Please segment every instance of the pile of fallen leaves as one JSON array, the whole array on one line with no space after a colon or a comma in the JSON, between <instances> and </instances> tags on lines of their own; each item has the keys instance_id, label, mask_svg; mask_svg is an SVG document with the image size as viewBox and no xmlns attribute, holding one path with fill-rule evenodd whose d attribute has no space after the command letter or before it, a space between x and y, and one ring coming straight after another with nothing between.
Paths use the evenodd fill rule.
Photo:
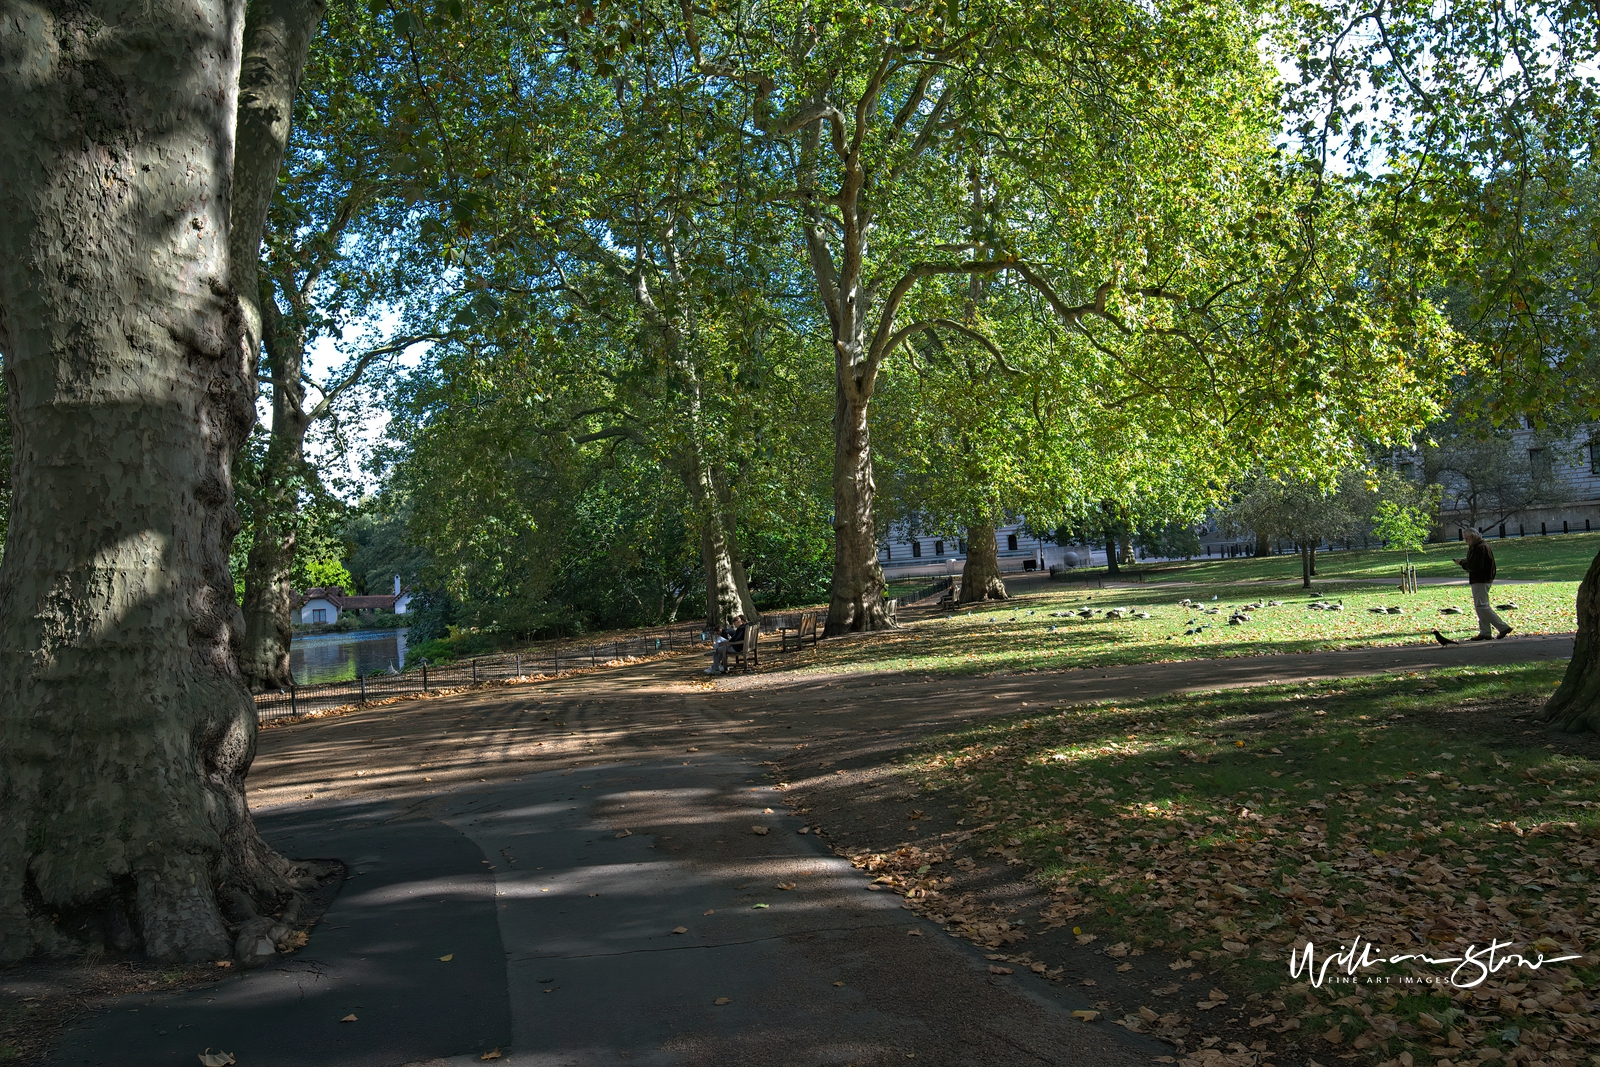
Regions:
<instances>
[{"instance_id":1,"label":"pile of fallen leaves","mask_svg":"<svg viewBox=\"0 0 1600 1067\"><path fill-rule=\"evenodd\" d=\"M1153 948L1176 954L1173 970L1212 969L1223 986L1180 1014L1145 1007L1116 1021L1130 1029L1179 1040L1200 1015L1264 1037L1249 1044L1206 1039L1182 1064L1259 1064L1272 1034L1333 1056L1357 1051L1385 1064L1586 1063L1600 1038L1596 909L1600 907L1600 831L1595 762L1523 750L1509 759L1473 743L1427 735L1381 705L1396 685L1432 693L1438 686L1402 681L1324 689L1313 707L1303 691L1242 693L1210 701L1154 701L1131 708L1076 708L977 728L917 764L924 789L957 793L980 846L1010 863L1027 865L1050 898L1041 915L1049 926L1074 923L1080 945L1111 942L1108 957ZM908 847L855 859L923 914L990 948L1021 940L1021 930L965 899L946 900L934 866L949 856ZM1450 984L1451 967L1411 960L1346 972L1335 965L1320 987L1289 977L1290 954L1312 943L1319 963L1360 936L1376 957L1402 954L1453 957L1496 940L1528 958L1578 955L1567 963L1507 967L1469 989Z\"/></svg>"}]
</instances>

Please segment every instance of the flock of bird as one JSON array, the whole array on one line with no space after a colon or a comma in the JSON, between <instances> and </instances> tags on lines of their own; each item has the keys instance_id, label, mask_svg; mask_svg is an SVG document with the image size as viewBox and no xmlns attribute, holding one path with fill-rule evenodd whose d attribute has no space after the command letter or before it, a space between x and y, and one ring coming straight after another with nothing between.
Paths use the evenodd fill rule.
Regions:
<instances>
[{"instance_id":1,"label":"flock of bird","mask_svg":"<svg viewBox=\"0 0 1600 1067\"><path fill-rule=\"evenodd\" d=\"M1137 619L1145 620L1153 617L1151 612L1125 607L1114 607L1105 609L1084 608L1076 610L1048 612L1050 618L1075 618L1087 620L1098 616L1106 620ZM1193 636L1215 627L1216 623L1201 622L1199 616L1215 616L1221 614L1225 607L1185 598L1177 601L1177 606L1190 609L1196 614L1185 623L1184 636ZM1230 613L1226 622L1230 627L1251 622L1252 613L1266 607L1280 607L1283 602L1276 600L1257 601L1236 607L1226 606ZM1307 610L1345 611L1342 601L1317 600L1306 604ZM1399 606L1375 606L1367 609L1372 614L1403 615L1405 610ZM1463 615L1463 608L1447 606L1439 609L1441 615ZM1433 634L1438 642L1445 645L1458 643L1434 629ZM1495 606L1497 611L1516 610L1518 606L1514 601ZM1013 612L1009 621L1018 621L1019 615ZM1030 609L1024 614L1031 616L1036 613ZM1058 626L1052 625L1048 629L1053 633Z\"/></svg>"}]
</instances>

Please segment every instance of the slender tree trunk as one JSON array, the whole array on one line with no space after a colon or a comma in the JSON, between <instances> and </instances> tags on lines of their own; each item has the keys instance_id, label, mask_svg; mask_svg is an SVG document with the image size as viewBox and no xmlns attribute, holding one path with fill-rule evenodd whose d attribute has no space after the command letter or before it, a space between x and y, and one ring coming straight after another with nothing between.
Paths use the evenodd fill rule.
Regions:
<instances>
[{"instance_id":1,"label":"slender tree trunk","mask_svg":"<svg viewBox=\"0 0 1600 1067\"><path fill-rule=\"evenodd\" d=\"M749 619L758 619L760 613L750 591L748 575L742 560L738 541L736 520L730 500L723 496L722 503L721 516L724 528L724 538L735 587L742 612Z\"/></svg>"},{"instance_id":2,"label":"slender tree trunk","mask_svg":"<svg viewBox=\"0 0 1600 1067\"><path fill-rule=\"evenodd\" d=\"M1316 555L1317 547L1314 541L1307 546L1309 576L1313 578L1317 576L1316 561Z\"/></svg>"},{"instance_id":3,"label":"slender tree trunk","mask_svg":"<svg viewBox=\"0 0 1600 1067\"><path fill-rule=\"evenodd\" d=\"M1263 557L1271 554L1272 548L1270 536L1264 533L1257 533L1256 540L1255 555L1258 557Z\"/></svg>"},{"instance_id":4,"label":"slender tree trunk","mask_svg":"<svg viewBox=\"0 0 1600 1067\"><path fill-rule=\"evenodd\" d=\"M251 690L281 689L291 685L290 659L293 601L291 581L295 560L300 488L304 481L304 440L310 421L304 411L303 340L296 325L283 322L268 294L261 304L263 349L272 384L273 413L270 442L262 469L250 551L247 556L243 610L245 627L239 667Z\"/></svg>"},{"instance_id":5,"label":"slender tree trunk","mask_svg":"<svg viewBox=\"0 0 1600 1067\"><path fill-rule=\"evenodd\" d=\"M1005 600L1008 596L1000 570L995 524L991 523L971 523L967 529L967 555L962 574L961 602L968 603L986 599Z\"/></svg>"},{"instance_id":6,"label":"slender tree trunk","mask_svg":"<svg viewBox=\"0 0 1600 1067\"><path fill-rule=\"evenodd\" d=\"M705 587L706 622L713 630L727 625L740 613L753 620L758 614L749 591L744 569L737 557L736 528L730 500L698 451L692 449L687 457L682 457L675 465L693 504L698 519Z\"/></svg>"},{"instance_id":7,"label":"slender tree trunk","mask_svg":"<svg viewBox=\"0 0 1600 1067\"><path fill-rule=\"evenodd\" d=\"M302 76L311 41L321 23L326 0L250 0L243 37L237 110L237 141L230 229L230 272L233 289L239 297L251 352L258 348L262 328L261 289L258 282L259 253L263 229L289 139L294 98Z\"/></svg>"},{"instance_id":8,"label":"slender tree trunk","mask_svg":"<svg viewBox=\"0 0 1600 1067\"><path fill-rule=\"evenodd\" d=\"M1114 534L1107 533L1105 547L1107 562L1107 576L1113 576L1120 573L1118 558L1117 540Z\"/></svg>"},{"instance_id":9,"label":"slender tree trunk","mask_svg":"<svg viewBox=\"0 0 1600 1067\"><path fill-rule=\"evenodd\" d=\"M1543 717L1570 734L1587 730L1600 732L1600 555L1596 556L1580 585L1576 603L1576 635L1574 651L1563 681L1544 707Z\"/></svg>"},{"instance_id":10,"label":"slender tree trunk","mask_svg":"<svg viewBox=\"0 0 1600 1067\"><path fill-rule=\"evenodd\" d=\"M1302 572L1303 588L1307 589L1311 588L1311 580L1313 572L1311 566L1310 546L1302 542L1297 544L1302 564Z\"/></svg>"},{"instance_id":11,"label":"slender tree trunk","mask_svg":"<svg viewBox=\"0 0 1600 1067\"><path fill-rule=\"evenodd\" d=\"M0 0L0 99L0 330L17 450L13 504L0 585L0 959L65 946L64 929L98 928L120 945L139 939L151 957L196 960L229 955L233 944L217 895L235 889L260 902L290 891L291 868L260 842L247 811L243 781L255 748L256 713L235 664L241 615L234 601L227 549L238 528L231 483L231 460L253 421L253 378L244 312L229 284L230 193L243 4L221 0L154 0L137 10L86 4L58 9Z\"/></svg>"},{"instance_id":12,"label":"slender tree trunk","mask_svg":"<svg viewBox=\"0 0 1600 1067\"><path fill-rule=\"evenodd\" d=\"M879 560L873 517L875 488L867 418L869 399L861 397L851 381L838 382L834 423L835 447L833 478L834 499L835 561L826 634L831 635L891 627L883 596L885 581ZM841 379L848 371L841 367Z\"/></svg>"}]
</instances>

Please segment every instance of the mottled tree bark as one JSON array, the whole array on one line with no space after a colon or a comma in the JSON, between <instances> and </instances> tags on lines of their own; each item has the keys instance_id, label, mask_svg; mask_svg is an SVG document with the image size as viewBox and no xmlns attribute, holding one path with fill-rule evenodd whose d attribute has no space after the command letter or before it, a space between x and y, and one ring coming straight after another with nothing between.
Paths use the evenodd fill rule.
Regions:
<instances>
[{"instance_id":1,"label":"mottled tree bark","mask_svg":"<svg viewBox=\"0 0 1600 1067\"><path fill-rule=\"evenodd\" d=\"M296 324L283 321L269 295L263 303L263 357L272 386L273 415L268 448L260 473L261 480L245 574L244 629L239 666L248 686L255 691L286 688L291 685L290 658L293 598L291 579L295 560L299 494L304 481L304 439L311 421L305 410L303 371L304 342Z\"/></svg>"},{"instance_id":2,"label":"mottled tree bark","mask_svg":"<svg viewBox=\"0 0 1600 1067\"><path fill-rule=\"evenodd\" d=\"M851 382L841 382L837 391L834 423L835 443L833 478L834 502L835 559L826 634L831 635L891 627L883 595L886 584L880 564L872 510L875 490L867 415L869 402ZM848 365L840 367L841 375L850 374Z\"/></svg>"},{"instance_id":3,"label":"mottled tree bark","mask_svg":"<svg viewBox=\"0 0 1600 1067\"><path fill-rule=\"evenodd\" d=\"M1008 596L1000 570L995 525L991 522L970 524L967 529L967 554L962 573L961 603L969 603L988 599L1005 600Z\"/></svg>"},{"instance_id":4,"label":"mottled tree bark","mask_svg":"<svg viewBox=\"0 0 1600 1067\"><path fill-rule=\"evenodd\" d=\"M1259 557L1270 555L1272 549L1270 535L1263 533L1257 533L1256 540L1255 555Z\"/></svg>"},{"instance_id":5,"label":"mottled tree bark","mask_svg":"<svg viewBox=\"0 0 1600 1067\"><path fill-rule=\"evenodd\" d=\"M232 955L232 933L217 900L271 902L290 892L300 873L262 844L249 817L243 783L256 747L256 712L235 665L240 625L227 549L238 528L231 483L231 463L254 418L250 335L245 311L230 284L230 213L238 78L245 11L240 0L154 0L136 9L105 3L28 3L0 0L0 96L8 105L0 130L0 331L16 446L14 495L0 587L0 959L71 947L63 929L161 958L194 960Z\"/></svg>"},{"instance_id":6,"label":"mottled tree bark","mask_svg":"<svg viewBox=\"0 0 1600 1067\"><path fill-rule=\"evenodd\" d=\"M293 105L311 43L325 11L324 0L251 0L244 34L238 109L238 153L234 168L235 188L230 239L231 275L242 306L252 350L260 357L264 332L268 334L267 369L273 384L273 419L260 496L263 505L254 519L245 577L244 636L239 666L251 690L283 688L293 683L289 667L292 613L291 575L295 556L295 528L305 435L310 422L304 412L303 338L279 322L270 287L260 284L260 247L265 221L290 136Z\"/></svg>"},{"instance_id":7,"label":"mottled tree bark","mask_svg":"<svg viewBox=\"0 0 1600 1067\"><path fill-rule=\"evenodd\" d=\"M1566 732L1574 733L1587 730L1600 732L1600 555L1596 556L1580 585L1576 602L1576 636L1573 654L1563 681L1543 709L1544 718Z\"/></svg>"},{"instance_id":8,"label":"mottled tree bark","mask_svg":"<svg viewBox=\"0 0 1600 1067\"><path fill-rule=\"evenodd\" d=\"M730 495L707 468L703 460L696 456L683 472L685 482L700 516L701 547L706 589L706 616L708 628L718 629L730 624L738 614L754 620L759 615L748 587L748 579L737 552L736 526Z\"/></svg>"},{"instance_id":9,"label":"mottled tree bark","mask_svg":"<svg viewBox=\"0 0 1600 1067\"><path fill-rule=\"evenodd\" d=\"M250 0L243 35L237 111L237 127L230 229L230 279L244 314L247 337L254 353L259 344L262 322L258 276L260 246L266 217L289 140L293 103L304 69L310 45L325 12L325 0Z\"/></svg>"},{"instance_id":10,"label":"mottled tree bark","mask_svg":"<svg viewBox=\"0 0 1600 1067\"><path fill-rule=\"evenodd\" d=\"M1118 558L1117 540L1113 534L1107 533L1105 541L1105 548L1107 563L1107 572L1108 576L1120 574Z\"/></svg>"}]
</instances>

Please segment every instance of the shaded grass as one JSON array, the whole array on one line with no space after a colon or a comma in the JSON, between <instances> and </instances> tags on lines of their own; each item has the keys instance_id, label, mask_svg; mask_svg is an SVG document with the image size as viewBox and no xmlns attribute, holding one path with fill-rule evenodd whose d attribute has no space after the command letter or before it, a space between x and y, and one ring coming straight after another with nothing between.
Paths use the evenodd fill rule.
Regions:
<instances>
[{"instance_id":1,"label":"shaded grass","mask_svg":"<svg viewBox=\"0 0 1600 1067\"><path fill-rule=\"evenodd\" d=\"M1466 1045L1501 1046L1492 1035L1512 1027L1545 1050L1585 1031L1568 1024L1600 978L1597 956L1536 972L1514 968L1469 991L1404 981L1450 970L1395 963L1363 974L1391 982L1311 986L1288 975L1288 950L1309 939L1330 952L1359 934L1383 948L1426 948L1441 957L1495 936L1554 955L1593 950L1600 895L1600 747L1590 738L1562 752L1533 744L1545 735L1520 722L1558 681L1559 666L1542 664L1219 692L1195 696L1069 706L997 721L937 738L907 769L924 790L946 798L997 856L1028 869L1053 902L1042 913L1051 924L1072 923L1081 943L1163 949L1179 955L1178 970L1216 969L1243 1011L1265 1032L1315 1028L1330 1045L1350 1038L1395 1055L1460 1030ZM942 922L936 898L921 909Z\"/></svg>"},{"instance_id":2,"label":"shaded grass","mask_svg":"<svg viewBox=\"0 0 1600 1067\"><path fill-rule=\"evenodd\" d=\"M1112 665L1432 642L1434 627L1461 640L1478 632L1465 586L1424 587L1417 595L1369 585L1322 583L1317 596L1274 592L1281 604L1252 610L1248 624L1227 625L1231 608L1269 598L1259 586L1216 586L1199 589L1061 589L1047 585L1044 591L947 615L906 621L899 630L852 641L824 642L799 671L914 671L961 674ZM1496 588L1495 603L1516 602L1519 608L1503 613L1521 634L1567 633L1575 628L1576 582L1552 582ZM1149 611L1153 618L1108 620L1102 612L1113 606ZM1343 611L1314 611L1306 606L1321 599L1342 602ZM1404 615L1373 614L1368 608L1400 606ZM1177 606L1179 597L1203 598L1196 609ZM1101 612L1089 620L1075 616L1080 609ZM1440 615L1446 606L1462 609L1460 615Z\"/></svg>"}]
</instances>

